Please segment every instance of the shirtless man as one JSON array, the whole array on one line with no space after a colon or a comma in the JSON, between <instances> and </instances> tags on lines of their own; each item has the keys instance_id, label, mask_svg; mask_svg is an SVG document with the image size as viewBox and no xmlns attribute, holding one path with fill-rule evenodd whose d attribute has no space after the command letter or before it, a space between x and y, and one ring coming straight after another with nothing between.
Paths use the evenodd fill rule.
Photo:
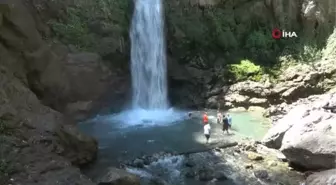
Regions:
<instances>
[{"instance_id":1,"label":"shirtless man","mask_svg":"<svg viewBox=\"0 0 336 185\"><path fill-rule=\"evenodd\" d=\"M223 121L223 116L219 110L217 112L217 124L221 124Z\"/></svg>"}]
</instances>

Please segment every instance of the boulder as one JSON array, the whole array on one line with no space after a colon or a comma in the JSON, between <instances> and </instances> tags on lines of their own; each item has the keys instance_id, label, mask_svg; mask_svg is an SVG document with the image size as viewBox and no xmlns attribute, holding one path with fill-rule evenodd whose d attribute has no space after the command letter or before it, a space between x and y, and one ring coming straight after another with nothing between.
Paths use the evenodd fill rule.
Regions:
<instances>
[{"instance_id":1,"label":"boulder","mask_svg":"<svg viewBox=\"0 0 336 185\"><path fill-rule=\"evenodd\" d=\"M271 148L280 149L283 154L285 155L289 162L299 167L302 167L306 169L317 170L334 168L335 164L336 150L336 129L334 125L336 121L336 114L326 107L333 104L335 97L335 93L333 92L322 95L317 95L302 99L287 107L288 112L284 117L278 120L265 136L262 141L263 144Z\"/></svg>"},{"instance_id":2,"label":"boulder","mask_svg":"<svg viewBox=\"0 0 336 185\"><path fill-rule=\"evenodd\" d=\"M336 116L326 113L322 113L319 111L312 111L310 115L306 117L302 120L300 124L294 124L292 128L286 132L283 138L282 145L280 149L289 161L306 169L316 170L323 169L327 169L334 168L336 163L335 161L336 155Z\"/></svg>"},{"instance_id":3,"label":"boulder","mask_svg":"<svg viewBox=\"0 0 336 185\"><path fill-rule=\"evenodd\" d=\"M197 175L195 171L191 168L186 168L184 172L184 176L187 178L193 178Z\"/></svg>"},{"instance_id":4,"label":"boulder","mask_svg":"<svg viewBox=\"0 0 336 185\"><path fill-rule=\"evenodd\" d=\"M99 180L99 185L140 185L140 178L137 176L127 172L127 171L124 170L111 167L112 168L107 169L107 171Z\"/></svg>"},{"instance_id":5,"label":"boulder","mask_svg":"<svg viewBox=\"0 0 336 185\"><path fill-rule=\"evenodd\" d=\"M336 183L336 169L331 169L329 170L323 171L315 173L312 173L314 174L308 176L305 182L305 185L335 185Z\"/></svg>"},{"instance_id":6,"label":"boulder","mask_svg":"<svg viewBox=\"0 0 336 185\"><path fill-rule=\"evenodd\" d=\"M278 121L266 134L262 140L262 143L268 147L278 149L281 147L282 140L284 136L284 135L293 125L299 121L307 114L308 110L307 106L302 105L297 107L289 112L285 117Z\"/></svg>"}]
</instances>

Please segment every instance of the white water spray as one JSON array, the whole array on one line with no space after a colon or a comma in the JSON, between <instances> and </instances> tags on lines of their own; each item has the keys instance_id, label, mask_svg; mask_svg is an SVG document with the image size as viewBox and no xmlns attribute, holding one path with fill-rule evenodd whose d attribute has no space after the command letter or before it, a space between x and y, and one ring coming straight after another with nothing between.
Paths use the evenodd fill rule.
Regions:
<instances>
[{"instance_id":1,"label":"white water spray","mask_svg":"<svg viewBox=\"0 0 336 185\"><path fill-rule=\"evenodd\" d=\"M164 36L164 30L163 9L161 0L135 0L135 6L130 34L131 42L131 62L132 82L133 94L132 101L134 109L157 110L168 109L167 90L167 73Z\"/></svg>"}]
</instances>

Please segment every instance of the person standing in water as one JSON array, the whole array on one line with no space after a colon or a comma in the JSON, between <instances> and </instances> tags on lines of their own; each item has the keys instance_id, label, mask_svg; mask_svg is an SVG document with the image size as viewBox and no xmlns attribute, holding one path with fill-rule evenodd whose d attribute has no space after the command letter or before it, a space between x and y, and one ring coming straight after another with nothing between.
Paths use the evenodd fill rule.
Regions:
<instances>
[{"instance_id":1,"label":"person standing in water","mask_svg":"<svg viewBox=\"0 0 336 185\"><path fill-rule=\"evenodd\" d=\"M227 115L226 115L228 119L229 126L231 129L232 123L232 118L230 114L228 112Z\"/></svg>"},{"instance_id":2,"label":"person standing in water","mask_svg":"<svg viewBox=\"0 0 336 185\"><path fill-rule=\"evenodd\" d=\"M209 142L210 136L210 132L211 128L209 123L206 123L204 126L204 133L206 140L206 144L210 143Z\"/></svg>"},{"instance_id":3,"label":"person standing in water","mask_svg":"<svg viewBox=\"0 0 336 185\"><path fill-rule=\"evenodd\" d=\"M205 138L206 138L206 144L210 143L209 142L210 136L210 131L211 127L210 126L208 117L207 112L204 112L203 117L203 125L205 126L203 126Z\"/></svg>"},{"instance_id":4,"label":"person standing in water","mask_svg":"<svg viewBox=\"0 0 336 185\"><path fill-rule=\"evenodd\" d=\"M221 124L223 121L223 116L219 110L217 112L217 124Z\"/></svg>"},{"instance_id":5,"label":"person standing in water","mask_svg":"<svg viewBox=\"0 0 336 185\"><path fill-rule=\"evenodd\" d=\"M225 115L223 119L223 125L222 129L224 133L226 130L227 134L229 134L229 130L228 132L230 126L229 121L228 115Z\"/></svg>"},{"instance_id":6,"label":"person standing in water","mask_svg":"<svg viewBox=\"0 0 336 185\"><path fill-rule=\"evenodd\" d=\"M208 116L206 110L203 115L203 123L204 125L208 124L209 121Z\"/></svg>"}]
</instances>

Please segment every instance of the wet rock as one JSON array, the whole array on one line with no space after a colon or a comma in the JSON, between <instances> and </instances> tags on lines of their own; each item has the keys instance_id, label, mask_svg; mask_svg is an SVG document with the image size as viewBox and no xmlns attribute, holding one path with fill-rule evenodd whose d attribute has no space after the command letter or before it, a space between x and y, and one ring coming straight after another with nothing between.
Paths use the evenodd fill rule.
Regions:
<instances>
[{"instance_id":1,"label":"wet rock","mask_svg":"<svg viewBox=\"0 0 336 185\"><path fill-rule=\"evenodd\" d=\"M151 178L148 183L148 185L168 185L164 182L162 182L164 181L158 178Z\"/></svg>"},{"instance_id":2,"label":"wet rock","mask_svg":"<svg viewBox=\"0 0 336 185\"><path fill-rule=\"evenodd\" d=\"M143 156L143 161L144 165L148 165L152 162L150 157L146 156L144 158Z\"/></svg>"},{"instance_id":3,"label":"wet rock","mask_svg":"<svg viewBox=\"0 0 336 185\"><path fill-rule=\"evenodd\" d=\"M209 181L213 179L214 179L214 174L213 170L205 168L201 169L200 169L198 173L198 179L201 181Z\"/></svg>"},{"instance_id":4,"label":"wet rock","mask_svg":"<svg viewBox=\"0 0 336 185\"><path fill-rule=\"evenodd\" d=\"M214 178L218 180L219 181L223 181L228 179L225 173L220 171L216 171L218 172L215 172Z\"/></svg>"},{"instance_id":5,"label":"wet rock","mask_svg":"<svg viewBox=\"0 0 336 185\"><path fill-rule=\"evenodd\" d=\"M186 170L185 168L184 176L187 178L194 178L196 176L196 172L191 168L187 168Z\"/></svg>"},{"instance_id":6,"label":"wet rock","mask_svg":"<svg viewBox=\"0 0 336 185\"><path fill-rule=\"evenodd\" d=\"M134 166L138 168L143 168L144 166L144 160L142 159L135 159L133 163L133 167Z\"/></svg>"},{"instance_id":7,"label":"wet rock","mask_svg":"<svg viewBox=\"0 0 336 185\"><path fill-rule=\"evenodd\" d=\"M101 178L100 179L98 185L140 185L140 178L135 175L128 173L127 171L115 168L109 168L106 174Z\"/></svg>"},{"instance_id":8,"label":"wet rock","mask_svg":"<svg viewBox=\"0 0 336 185\"><path fill-rule=\"evenodd\" d=\"M185 166L188 167L193 167L197 164L192 160L190 159L187 159L185 163Z\"/></svg>"},{"instance_id":9,"label":"wet rock","mask_svg":"<svg viewBox=\"0 0 336 185\"><path fill-rule=\"evenodd\" d=\"M171 160L173 164L177 162L178 162L178 158L172 158Z\"/></svg>"},{"instance_id":10,"label":"wet rock","mask_svg":"<svg viewBox=\"0 0 336 185\"><path fill-rule=\"evenodd\" d=\"M255 170L254 172L254 176L259 179L265 180L269 178L269 175L267 171L265 170Z\"/></svg>"},{"instance_id":11,"label":"wet rock","mask_svg":"<svg viewBox=\"0 0 336 185\"><path fill-rule=\"evenodd\" d=\"M259 161L264 159L260 154L252 152L248 152L248 156L247 156L250 160Z\"/></svg>"}]
</instances>

